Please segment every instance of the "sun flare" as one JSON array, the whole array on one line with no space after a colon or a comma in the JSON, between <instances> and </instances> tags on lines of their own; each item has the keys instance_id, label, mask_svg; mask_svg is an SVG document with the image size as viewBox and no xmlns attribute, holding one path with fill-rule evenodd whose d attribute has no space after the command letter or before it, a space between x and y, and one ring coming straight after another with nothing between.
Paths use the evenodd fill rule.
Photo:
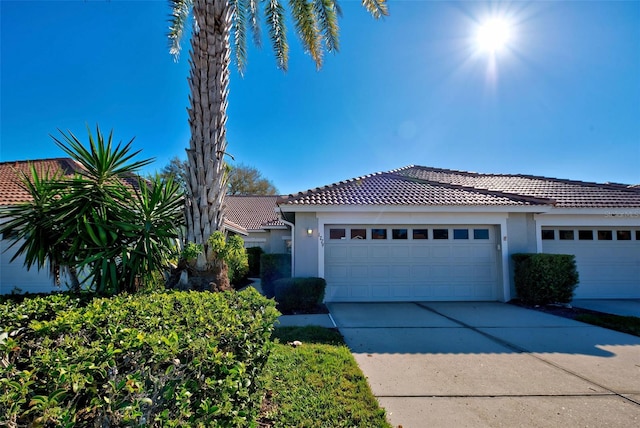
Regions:
<instances>
[{"instance_id":1,"label":"sun flare","mask_svg":"<svg viewBox=\"0 0 640 428\"><path fill-rule=\"evenodd\" d=\"M476 43L479 50L494 54L504 49L511 42L513 33L511 24L506 20L502 18L491 18L479 26L476 35Z\"/></svg>"}]
</instances>

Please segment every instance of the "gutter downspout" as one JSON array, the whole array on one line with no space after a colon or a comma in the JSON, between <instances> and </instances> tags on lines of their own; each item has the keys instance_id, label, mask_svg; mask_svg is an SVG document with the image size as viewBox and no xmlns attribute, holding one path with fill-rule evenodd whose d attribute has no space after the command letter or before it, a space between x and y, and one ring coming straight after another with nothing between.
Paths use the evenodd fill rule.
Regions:
<instances>
[{"instance_id":1,"label":"gutter downspout","mask_svg":"<svg viewBox=\"0 0 640 428\"><path fill-rule=\"evenodd\" d=\"M292 223L284 219L282 211L279 211L279 217L280 221L291 228L291 276L295 278L295 224Z\"/></svg>"}]
</instances>

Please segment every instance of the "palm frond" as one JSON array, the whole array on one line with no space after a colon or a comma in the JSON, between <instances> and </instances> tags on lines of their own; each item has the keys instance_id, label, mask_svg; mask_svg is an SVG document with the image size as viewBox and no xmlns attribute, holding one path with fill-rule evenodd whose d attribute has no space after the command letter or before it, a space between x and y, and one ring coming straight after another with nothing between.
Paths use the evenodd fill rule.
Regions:
<instances>
[{"instance_id":1,"label":"palm frond","mask_svg":"<svg viewBox=\"0 0 640 428\"><path fill-rule=\"evenodd\" d=\"M258 8L258 4L260 0L248 0L249 6L249 14L248 18L249 22L252 32L253 36L254 44L259 47L261 46L261 34L259 13Z\"/></svg>"},{"instance_id":2,"label":"palm frond","mask_svg":"<svg viewBox=\"0 0 640 428\"><path fill-rule=\"evenodd\" d=\"M288 60L288 53L289 49L286 37L286 30L284 8L279 0L266 0L265 9L265 13L267 24L269 27L269 34L276 57L277 63L277 67L285 71L287 70Z\"/></svg>"},{"instance_id":3,"label":"palm frond","mask_svg":"<svg viewBox=\"0 0 640 428\"><path fill-rule=\"evenodd\" d=\"M170 24L168 33L170 53L176 61L178 59L181 49L181 42L186 29L193 4L193 0L169 0L171 10L171 14L169 20Z\"/></svg>"},{"instance_id":4,"label":"palm frond","mask_svg":"<svg viewBox=\"0 0 640 428\"><path fill-rule=\"evenodd\" d=\"M230 3L233 13L234 18L233 23L234 29L233 36L234 47L237 67L241 75L243 75L245 70L247 55L247 44L246 40L247 26L247 18L248 0L231 0Z\"/></svg>"},{"instance_id":5,"label":"palm frond","mask_svg":"<svg viewBox=\"0 0 640 428\"><path fill-rule=\"evenodd\" d=\"M295 24L296 30L302 42L305 49L310 55L315 62L318 69L321 67L323 53L320 41L320 32L316 21L316 17L314 13L314 4L305 0L289 0L291 11Z\"/></svg>"},{"instance_id":6,"label":"palm frond","mask_svg":"<svg viewBox=\"0 0 640 428\"><path fill-rule=\"evenodd\" d=\"M339 38L338 15L337 3L336 0L314 0L314 4L315 14L317 18L318 25L323 34L324 41L329 52L337 52L339 49Z\"/></svg>"},{"instance_id":7,"label":"palm frond","mask_svg":"<svg viewBox=\"0 0 640 428\"><path fill-rule=\"evenodd\" d=\"M362 0L362 4L371 14L375 19L379 19L383 16L388 16L388 10L386 0Z\"/></svg>"}]
</instances>

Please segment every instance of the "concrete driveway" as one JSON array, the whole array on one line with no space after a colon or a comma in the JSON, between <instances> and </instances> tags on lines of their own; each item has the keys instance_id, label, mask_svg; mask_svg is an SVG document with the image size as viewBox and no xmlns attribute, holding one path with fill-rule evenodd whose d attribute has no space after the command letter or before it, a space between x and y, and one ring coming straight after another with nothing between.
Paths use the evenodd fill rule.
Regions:
<instances>
[{"instance_id":1,"label":"concrete driveway","mask_svg":"<svg viewBox=\"0 0 640 428\"><path fill-rule=\"evenodd\" d=\"M640 338L506 304L489 302L485 303L334 303L329 305L330 312L381 405L386 408L390 424L404 428L419 427L625 427L640 426Z\"/></svg>"}]
</instances>

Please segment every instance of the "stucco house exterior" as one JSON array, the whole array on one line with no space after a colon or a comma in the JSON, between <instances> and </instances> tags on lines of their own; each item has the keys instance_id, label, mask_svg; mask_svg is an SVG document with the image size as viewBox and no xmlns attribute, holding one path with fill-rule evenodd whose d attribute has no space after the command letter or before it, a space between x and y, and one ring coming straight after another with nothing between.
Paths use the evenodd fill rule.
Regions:
<instances>
[{"instance_id":1,"label":"stucco house exterior","mask_svg":"<svg viewBox=\"0 0 640 428\"><path fill-rule=\"evenodd\" d=\"M575 298L640 298L640 188L631 185L593 183L526 175L484 174L419 166L407 167L356 178L280 198L278 204L285 220L293 224L293 268L295 276L320 276L327 280L326 301L507 301L515 297L511 254L525 252L575 254L580 278Z\"/></svg>"},{"instance_id":2,"label":"stucco house exterior","mask_svg":"<svg viewBox=\"0 0 640 428\"><path fill-rule=\"evenodd\" d=\"M246 232L243 237L246 248L253 247L260 247L267 253L291 253L291 228L281 220L277 208L278 196L264 196L260 195L238 196L227 195L225 199L226 209L226 219L242 227Z\"/></svg>"}]
</instances>

